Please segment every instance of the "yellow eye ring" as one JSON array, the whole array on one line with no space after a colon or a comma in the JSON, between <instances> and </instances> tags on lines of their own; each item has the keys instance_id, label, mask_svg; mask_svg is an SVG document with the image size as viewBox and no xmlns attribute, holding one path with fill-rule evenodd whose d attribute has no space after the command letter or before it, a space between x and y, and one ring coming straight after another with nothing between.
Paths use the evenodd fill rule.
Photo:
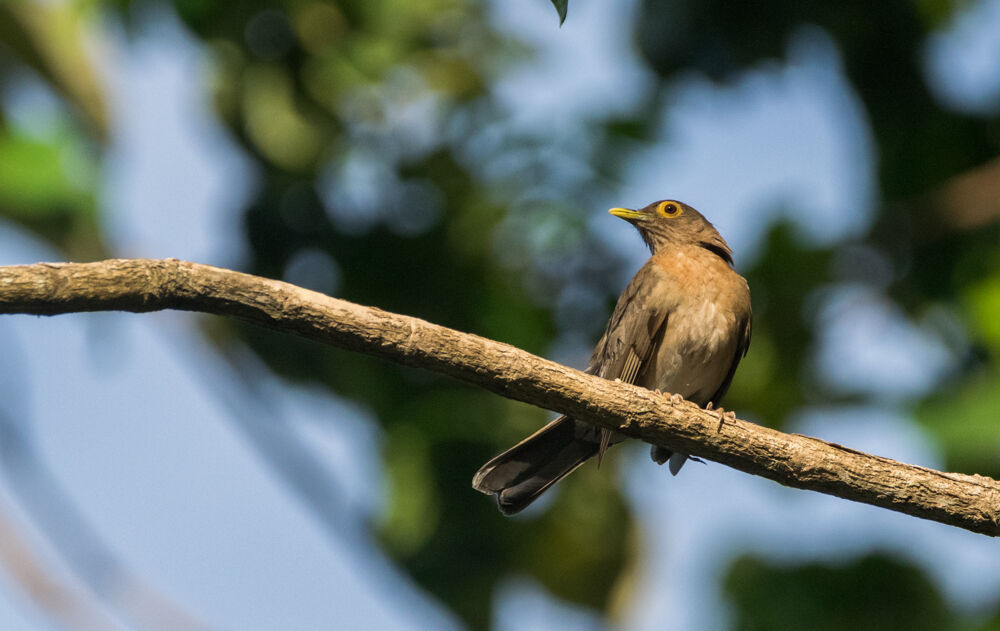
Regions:
<instances>
[{"instance_id":1,"label":"yellow eye ring","mask_svg":"<svg viewBox=\"0 0 1000 631\"><path fill-rule=\"evenodd\" d=\"M657 213L662 216L668 218L673 218L682 214L683 210L677 202L671 201L662 201L657 207Z\"/></svg>"}]
</instances>

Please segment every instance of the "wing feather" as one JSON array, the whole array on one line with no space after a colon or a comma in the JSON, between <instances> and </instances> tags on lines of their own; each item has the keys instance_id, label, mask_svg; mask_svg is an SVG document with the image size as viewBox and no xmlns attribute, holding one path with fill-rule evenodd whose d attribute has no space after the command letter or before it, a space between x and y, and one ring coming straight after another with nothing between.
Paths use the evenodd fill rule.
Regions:
<instances>
[{"instance_id":1,"label":"wing feather","mask_svg":"<svg viewBox=\"0 0 1000 631\"><path fill-rule=\"evenodd\" d=\"M596 346L587 372L612 380L633 384L638 381L649 364L649 359L662 340L671 307L668 295L660 291L662 278L656 268L647 264L636 275L620 297L603 336ZM601 428L598 464L612 439L612 432Z\"/></svg>"}]
</instances>

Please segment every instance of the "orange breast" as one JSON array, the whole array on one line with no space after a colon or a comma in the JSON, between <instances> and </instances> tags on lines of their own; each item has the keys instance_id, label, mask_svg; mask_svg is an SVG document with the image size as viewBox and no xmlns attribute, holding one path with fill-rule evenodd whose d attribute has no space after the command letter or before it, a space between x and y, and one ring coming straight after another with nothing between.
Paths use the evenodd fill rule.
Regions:
<instances>
[{"instance_id":1,"label":"orange breast","mask_svg":"<svg viewBox=\"0 0 1000 631\"><path fill-rule=\"evenodd\" d=\"M659 254L653 259L664 275L663 291L669 292L672 306L664 336L642 385L663 391L679 394L700 405L705 405L721 386L736 358L743 325L750 309L749 291L746 281L718 256L700 247L690 246Z\"/></svg>"}]
</instances>

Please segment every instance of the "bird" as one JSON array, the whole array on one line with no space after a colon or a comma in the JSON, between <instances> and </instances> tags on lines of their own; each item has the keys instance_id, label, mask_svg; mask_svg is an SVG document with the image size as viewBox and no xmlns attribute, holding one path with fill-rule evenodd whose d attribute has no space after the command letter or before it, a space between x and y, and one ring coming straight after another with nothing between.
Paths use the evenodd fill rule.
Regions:
<instances>
[{"instance_id":1,"label":"bird","mask_svg":"<svg viewBox=\"0 0 1000 631\"><path fill-rule=\"evenodd\" d=\"M652 255L631 280L619 298L585 372L611 380L633 384L670 395L675 402L680 397L716 413L722 419L725 412L719 404L729 388L737 368L750 347L752 311L748 282L733 269L733 252L719 232L700 212L680 201L668 199L654 202L641 209L613 208L607 212L634 225ZM625 440L625 436L563 415L483 465L473 477L472 488L495 497L501 514L510 515L520 512L555 484L595 455L599 465L608 446ZM657 464L666 464L675 476L689 457L654 445L650 455Z\"/></svg>"}]
</instances>

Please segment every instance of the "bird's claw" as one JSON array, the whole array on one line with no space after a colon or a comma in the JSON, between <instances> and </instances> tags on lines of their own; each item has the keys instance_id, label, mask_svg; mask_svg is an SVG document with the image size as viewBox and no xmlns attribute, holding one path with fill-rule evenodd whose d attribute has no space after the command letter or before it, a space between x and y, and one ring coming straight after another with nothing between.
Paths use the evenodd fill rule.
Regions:
<instances>
[{"instance_id":1,"label":"bird's claw","mask_svg":"<svg viewBox=\"0 0 1000 631\"><path fill-rule=\"evenodd\" d=\"M681 395L674 393L669 393L669 399L672 404L677 404L684 400ZM659 389L654 390L661 395L667 394Z\"/></svg>"},{"instance_id":2,"label":"bird's claw","mask_svg":"<svg viewBox=\"0 0 1000 631\"><path fill-rule=\"evenodd\" d=\"M719 423L717 430L720 433L727 419L731 422L735 421L735 412L725 410L721 407L716 408L711 401L705 407L706 411L710 412L718 419Z\"/></svg>"}]
</instances>

